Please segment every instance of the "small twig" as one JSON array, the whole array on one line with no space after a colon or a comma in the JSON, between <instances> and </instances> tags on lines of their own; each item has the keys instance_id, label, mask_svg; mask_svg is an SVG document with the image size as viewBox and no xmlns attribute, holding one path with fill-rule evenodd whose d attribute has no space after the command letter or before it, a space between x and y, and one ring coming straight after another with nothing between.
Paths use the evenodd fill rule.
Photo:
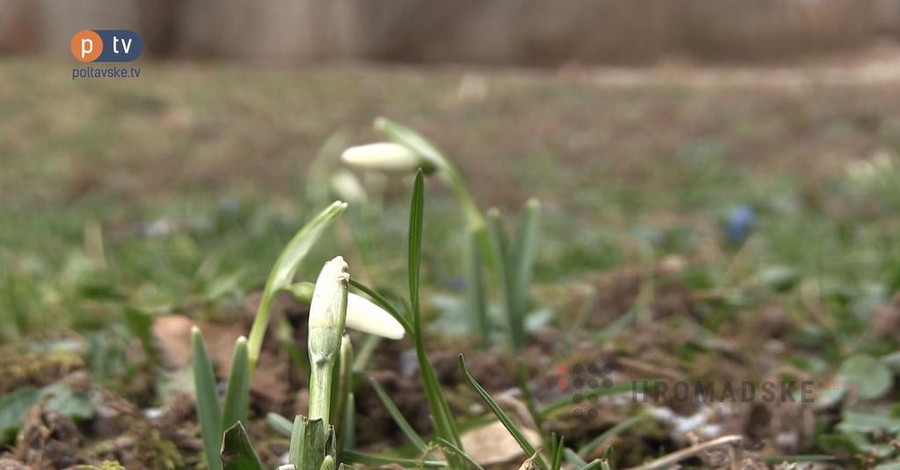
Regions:
<instances>
[{"instance_id":1,"label":"small twig","mask_svg":"<svg viewBox=\"0 0 900 470\"><path fill-rule=\"evenodd\" d=\"M730 444L735 445L740 443L743 438L741 435L732 435L728 436L723 436L670 454L638 467L633 467L627 470L652 470L664 468L674 464L686 458L694 456L703 451L726 444ZM732 463L732 468L735 468L734 463Z\"/></svg>"}]
</instances>

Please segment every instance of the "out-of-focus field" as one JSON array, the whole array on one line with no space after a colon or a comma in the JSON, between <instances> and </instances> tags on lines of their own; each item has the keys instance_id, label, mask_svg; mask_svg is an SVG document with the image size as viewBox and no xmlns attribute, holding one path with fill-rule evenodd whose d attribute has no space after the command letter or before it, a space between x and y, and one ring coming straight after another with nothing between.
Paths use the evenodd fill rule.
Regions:
<instances>
[{"instance_id":1,"label":"out-of-focus field","mask_svg":"<svg viewBox=\"0 0 900 470\"><path fill-rule=\"evenodd\" d=\"M229 288L259 288L273 256L311 209L306 201L308 168L317 157L335 160L340 146L377 139L369 126L374 116L385 115L418 128L458 161L482 205L514 210L531 194L545 202L547 222L537 278L547 280L610 268L628 261L633 239L648 239L665 252L726 260L717 241L717 218L735 204L756 208L761 230L750 246L753 263L786 265L817 277L879 283L889 290L900 282L897 204L896 167L880 172L872 181L851 182L846 169L880 153L892 155L900 141L900 99L896 81L813 72L643 71L636 74L424 71L404 69L324 68L295 71L239 69L231 66L145 63L140 79L70 81L69 68L37 62L6 60L0 67L0 251L3 311L28 325L83 309L78 283L97 283L132 301L170 306L203 292L213 280L226 276ZM434 183L433 236L459 218L445 188ZM401 227L388 227L370 219L357 236L372 244L402 243ZM436 276L451 278L461 271L451 249L437 253ZM405 211L406 185L393 180L386 197ZM371 261L392 272L391 253L380 259L377 248ZM319 150L339 130L330 149Z\"/></svg>"},{"instance_id":2,"label":"out-of-focus field","mask_svg":"<svg viewBox=\"0 0 900 470\"><path fill-rule=\"evenodd\" d=\"M516 213L532 195L542 202L543 226L535 276L533 347L566 352L585 335L593 353L621 355L622 362L687 378L742 380L788 376L830 380L847 357L864 352L863 363L896 368L900 305L900 129L900 69L893 62L815 66L795 69L695 69L671 66L656 69L554 72L350 67L261 70L220 64L142 63L140 79L71 81L69 67L36 61L8 60L0 63L0 337L13 356L45 342L60 349L72 335L93 382L112 389L142 407L165 397L149 346L140 360L135 337L146 343L152 314L177 313L195 320L239 320L284 245L311 215L338 196L331 185L343 147L381 139L370 127L375 116L386 116L421 131L458 163L481 208ZM405 259L410 182L407 176L377 179L361 174L369 203L352 205L304 266L299 277L311 280L322 261L341 253L349 259L355 277L381 287L402 289L407 281ZM878 421L897 392L887 371L873 379L852 363L840 375L871 392L861 408L874 413L853 415L841 406L817 409L815 436L812 421L770 420L761 424L768 453L827 453L856 463L866 451L897 455L888 442L871 444L851 418L878 424L876 440L897 421ZM436 178L428 178L423 265L428 317L439 322L429 349L446 355L453 370L457 351L442 336L465 331L461 313L463 218L450 190ZM656 440L643 430L620 443L621 463L636 464L683 444ZM554 424L576 442L584 441L628 417L613 409L600 423ZM756 218L747 240L728 243L721 224L738 209ZM428 426L420 395L411 387L395 399ZM373 426L360 441L376 447L398 437ZM479 379L499 378L488 391L509 389L512 375L484 369ZM618 319L626 312L651 312L626 333ZM796 445L773 448L773 437L783 432L798 436ZM494 365L493 352L473 351L472 364ZM278 403L293 413L293 395L283 394ZM556 328L541 337L540 326Z\"/></svg>"}]
</instances>

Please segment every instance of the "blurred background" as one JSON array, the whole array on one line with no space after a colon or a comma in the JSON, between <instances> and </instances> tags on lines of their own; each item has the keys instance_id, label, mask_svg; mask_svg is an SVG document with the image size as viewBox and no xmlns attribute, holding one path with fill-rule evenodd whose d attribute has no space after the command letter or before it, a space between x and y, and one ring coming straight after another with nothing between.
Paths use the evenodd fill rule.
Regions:
<instances>
[{"instance_id":1,"label":"blurred background","mask_svg":"<svg viewBox=\"0 0 900 470\"><path fill-rule=\"evenodd\" d=\"M147 53L157 58L201 58L239 60L290 65L346 59L417 63L456 63L541 66L556 66L568 64L648 64L679 57L718 62L791 60L825 52L858 50L884 40L900 38L900 2L894 0L573 0L562 2L531 0L482 1L472 0L436 4L419 0L365 1L276 0L257 5L237 0L142 1L66 0L5 0L0 16L0 49L8 53L38 53L61 56L71 35L82 28L139 30L147 45Z\"/></svg>"},{"instance_id":2,"label":"blurred background","mask_svg":"<svg viewBox=\"0 0 900 470\"><path fill-rule=\"evenodd\" d=\"M47 386L60 376L6 380L22 354L64 350L95 382L146 408L162 400L157 356L135 346L148 343L159 316L179 317L181 330L158 335L184 339L194 321L228 341L243 333L272 263L301 225L333 199L349 200L350 207L300 270L300 279L311 280L324 260L343 253L358 279L399 292L407 288L405 252L411 181L408 176L376 175L343 166L338 156L347 147L386 139L371 126L382 115L427 135L459 167L480 209L498 208L511 228L529 197L541 200L542 227L528 322L537 366L552 372L551 354L566 359L585 337L588 353L642 360L652 368L693 378L832 377L856 352L893 359L862 405L877 421L895 413L889 428L896 432L900 330L900 0L460 0L449 2L418 0L0 0L0 395L21 386ZM449 361L447 380L454 380L456 346L467 340L463 274L464 220L452 191L437 177L428 177L422 275L432 335L463 338L434 343ZM735 419L736 432L758 433L774 454L871 452L899 456L888 432L840 443L815 440L835 430L840 404L817 425L775 409L759 425ZM139 77L72 79L74 69L111 67L77 62L68 49L74 33L86 29L135 30L144 41ZM572 439L586 439L622 420L604 413L605 422L576 423ZM287 413L306 405L285 387L270 401ZM420 395L412 391L399 406L429 422ZM864 385L872 357L841 372ZM653 440L622 462L659 454L662 444ZM620 333L635 310L655 320ZM499 370L495 392L514 386L511 370ZM500 364L486 355L471 363ZM385 437L373 426L371 441Z\"/></svg>"}]
</instances>

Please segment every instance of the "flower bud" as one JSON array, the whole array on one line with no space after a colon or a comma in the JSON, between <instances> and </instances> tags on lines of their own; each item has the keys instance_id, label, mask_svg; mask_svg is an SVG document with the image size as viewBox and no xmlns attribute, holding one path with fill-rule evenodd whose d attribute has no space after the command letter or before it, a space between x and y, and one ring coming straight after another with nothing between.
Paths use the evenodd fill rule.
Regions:
<instances>
[{"instance_id":1,"label":"flower bud","mask_svg":"<svg viewBox=\"0 0 900 470\"><path fill-rule=\"evenodd\" d=\"M341 159L345 164L365 170L372 170L393 173L414 173L420 166L426 173L433 170L434 166L425 159L415 153L405 146L396 143L383 142L351 147L341 154Z\"/></svg>"},{"instance_id":2,"label":"flower bud","mask_svg":"<svg viewBox=\"0 0 900 470\"><path fill-rule=\"evenodd\" d=\"M349 294L348 299L346 322L347 327L353 328L359 331L391 339L399 339L403 338L405 332L401 324L392 316L386 311L366 298L353 294Z\"/></svg>"},{"instance_id":3,"label":"flower bud","mask_svg":"<svg viewBox=\"0 0 900 470\"><path fill-rule=\"evenodd\" d=\"M310 306L309 325L309 349L310 359L314 362L330 360L340 350L340 343L346 319L348 281L349 281L348 264L339 256L325 263L316 282Z\"/></svg>"}]
</instances>

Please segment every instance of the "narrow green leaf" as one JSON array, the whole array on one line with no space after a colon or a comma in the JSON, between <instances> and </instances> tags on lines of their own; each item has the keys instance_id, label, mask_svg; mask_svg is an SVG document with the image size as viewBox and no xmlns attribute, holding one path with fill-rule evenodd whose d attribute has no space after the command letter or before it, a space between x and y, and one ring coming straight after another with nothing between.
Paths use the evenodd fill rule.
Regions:
<instances>
[{"instance_id":1,"label":"narrow green leaf","mask_svg":"<svg viewBox=\"0 0 900 470\"><path fill-rule=\"evenodd\" d=\"M585 458L597 448L610 439L643 421L649 417L646 415L637 415L623 421L615 425L588 443L581 447L578 451L578 455L583 458Z\"/></svg>"},{"instance_id":2,"label":"narrow green leaf","mask_svg":"<svg viewBox=\"0 0 900 470\"><path fill-rule=\"evenodd\" d=\"M331 222L341 215L347 207L346 203L336 201L302 227L281 253L275 263L267 281L262 295L256 317L252 326L248 344L248 352L251 376L259 356L269 319L271 305L277 293L282 289L289 287L300 263Z\"/></svg>"},{"instance_id":3,"label":"narrow green leaf","mask_svg":"<svg viewBox=\"0 0 900 470\"><path fill-rule=\"evenodd\" d=\"M424 176L420 169L416 176L413 194L411 201L408 248L408 270L410 299L412 306L414 312L418 312L420 308L419 292L420 270L420 261L424 215Z\"/></svg>"},{"instance_id":4,"label":"narrow green leaf","mask_svg":"<svg viewBox=\"0 0 900 470\"><path fill-rule=\"evenodd\" d=\"M231 363L228 383L223 410L223 431L232 427L236 423L248 423L250 389L249 376L249 364L246 338L242 336L236 342Z\"/></svg>"},{"instance_id":5,"label":"narrow green leaf","mask_svg":"<svg viewBox=\"0 0 900 470\"><path fill-rule=\"evenodd\" d=\"M564 448L563 453L568 463L576 468L582 469L588 464L573 450L569 448Z\"/></svg>"},{"instance_id":6,"label":"narrow green leaf","mask_svg":"<svg viewBox=\"0 0 900 470\"><path fill-rule=\"evenodd\" d=\"M484 267L484 260L483 251L480 245L479 235L472 230L467 230L466 235L467 248L466 279L466 298L470 316L470 333L472 337L477 338L482 346L486 346L489 342L491 329L487 309L487 304L483 271Z\"/></svg>"},{"instance_id":7,"label":"narrow green leaf","mask_svg":"<svg viewBox=\"0 0 900 470\"><path fill-rule=\"evenodd\" d=\"M419 285L420 259L424 213L424 177L421 170L417 173L411 203L408 248L408 271L411 307L413 316L412 321L412 336L416 349L417 359L426 396L435 426L436 435L444 438L462 448L457 427L442 389L425 350L422 319L419 297Z\"/></svg>"},{"instance_id":8,"label":"narrow green leaf","mask_svg":"<svg viewBox=\"0 0 900 470\"><path fill-rule=\"evenodd\" d=\"M195 390L197 400L198 420L200 424L205 456L210 470L223 470L220 458L220 451L223 437L222 428L222 414L220 406L213 366L204 343L200 330L196 326L192 328L192 363L194 372Z\"/></svg>"},{"instance_id":9,"label":"narrow green leaf","mask_svg":"<svg viewBox=\"0 0 900 470\"><path fill-rule=\"evenodd\" d=\"M266 420L273 429L280 434L286 437L291 437L293 429L293 424L290 420L279 414L270 412L266 416Z\"/></svg>"},{"instance_id":10,"label":"narrow green leaf","mask_svg":"<svg viewBox=\"0 0 900 470\"><path fill-rule=\"evenodd\" d=\"M225 432L221 458L221 462L224 470L263 470L263 467L253 447L241 422L237 422Z\"/></svg>"},{"instance_id":11,"label":"narrow green leaf","mask_svg":"<svg viewBox=\"0 0 900 470\"><path fill-rule=\"evenodd\" d=\"M515 247L515 253L514 260L515 266L513 287L514 301L513 305L518 315L523 318L527 312L529 300L529 289L532 279L535 261L537 257L540 232L540 203L535 199L531 199L526 204L520 219Z\"/></svg>"},{"instance_id":12,"label":"narrow green leaf","mask_svg":"<svg viewBox=\"0 0 900 470\"><path fill-rule=\"evenodd\" d=\"M404 468L450 468L447 462L431 460L407 459L403 458L374 455L353 451L347 451L344 456L344 460L349 463L356 463L375 466L396 464ZM451 467L455 469L461 467Z\"/></svg>"},{"instance_id":13,"label":"narrow green leaf","mask_svg":"<svg viewBox=\"0 0 900 470\"><path fill-rule=\"evenodd\" d=\"M526 455L532 456L537 453L532 445L509 417L487 392L474 378L469 372L466 367L464 356L461 353L458 357L459 368L465 380L469 385L483 400L515 439ZM547 470L546 464L540 455L535 461L541 469Z\"/></svg>"},{"instance_id":14,"label":"narrow green leaf","mask_svg":"<svg viewBox=\"0 0 900 470\"><path fill-rule=\"evenodd\" d=\"M523 399L530 416L534 423L537 429L543 429L543 418L540 412L531 390L528 384L529 380L525 366L521 359L517 359L516 363L517 379L517 383L522 394ZM546 441L544 441L544 445L546 446Z\"/></svg>"},{"instance_id":15,"label":"narrow green leaf","mask_svg":"<svg viewBox=\"0 0 900 470\"><path fill-rule=\"evenodd\" d=\"M342 455L345 450L356 447L356 428L355 397L353 393L350 393L347 397L343 422L343 427L341 431L342 436L341 441L341 447L339 450L339 455Z\"/></svg>"},{"instance_id":16,"label":"narrow green leaf","mask_svg":"<svg viewBox=\"0 0 900 470\"><path fill-rule=\"evenodd\" d=\"M145 355L149 363L154 367L160 366L160 353L156 338L152 332L153 316L138 309L131 307L127 307L124 312L124 317L126 326L131 334L139 340Z\"/></svg>"},{"instance_id":17,"label":"narrow green leaf","mask_svg":"<svg viewBox=\"0 0 900 470\"><path fill-rule=\"evenodd\" d=\"M472 467L480 470L484 470L482 466L475 461L472 457L467 454L461 449L450 442L442 438L438 438L438 442L447 450L461 458Z\"/></svg>"},{"instance_id":18,"label":"narrow green leaf","mask_svg":"<svg viewBox=\"0 0 900 470\"><path fill-rule=\"evenodd\" d=\"M555 436L551 438L554 443L554 447L552 456L551 467L552 470L560 470L561 468L565 439L564 436L559 436L558 439Z\"/></svg>"},{"instance_id":19,"label":"narrow green leaf","mask_svg":"<svg viewBox=\"0 0 900 470\"><path fill-rule=\"evenodd\" d=\"M381 386L373 378L369 378L369 382L388 412L404 433L420 452L426 452L428 446L418 433L413 428Z\"/></svg>"},{"instance_id":20,"label":"narrow green leaf","mask_svg":"<svg viewBox=\"0 0 900 470\"><path fill-rule=\"evenodd\" d=\"M491 209L488 213L488 225L494 256L497 261L495 269L500 291L504 313L509 331L510 345L513 350L520 350L525 345L525 336L524 319L516 307L514 287L514 272L513 263L510 258L509 244L500 213L495 209Z\"/></svg>"}]
</instances>

